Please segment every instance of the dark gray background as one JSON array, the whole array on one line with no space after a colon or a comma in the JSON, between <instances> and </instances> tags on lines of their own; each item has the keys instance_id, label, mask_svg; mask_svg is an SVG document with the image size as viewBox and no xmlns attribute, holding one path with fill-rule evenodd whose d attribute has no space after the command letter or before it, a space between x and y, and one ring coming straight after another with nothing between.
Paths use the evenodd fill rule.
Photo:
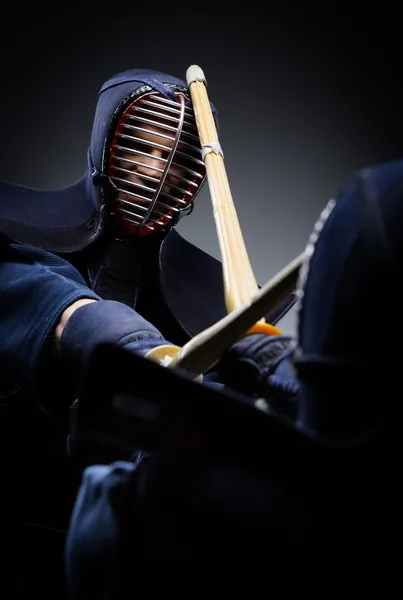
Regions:
<instances>
[{"instance_id":1,"label":"dark gray background","mask_svg":"<svg viewBox=\"0 0 403 600\"><path fill-rule=\"evenodd\" d=\"M221 126L220 139L230 186L253 269L259 282L264 283L304 248L317 217L329 199L349 183L355 169L400 157L403 140L402 110L403 106L399 8L391 9L387 3L368 2L298 3L298 8L288 3L240 3L198 2L157 6L153 1L143 5L117 1L104 5L44 3L38 8L23 2L3 8L0 28L2 65L0 127L1 137L0 178L47 190L62 187L80 178L86 166L86 154L98 90L109 76L129 68L155 68L184 78L189 65L198 63L206 74L210 98L218 109ZM219 250L207 184L197 199L194 213L178 226L184 236L218 258ZM282 322L284 332L294 332L296 310Z\"/></svg>"}]
</instances>

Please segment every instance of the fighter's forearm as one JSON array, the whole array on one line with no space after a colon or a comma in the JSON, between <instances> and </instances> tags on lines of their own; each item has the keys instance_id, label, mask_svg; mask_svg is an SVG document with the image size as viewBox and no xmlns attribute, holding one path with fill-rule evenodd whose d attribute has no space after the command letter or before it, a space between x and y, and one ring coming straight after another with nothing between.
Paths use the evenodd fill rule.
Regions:
<instances>
[{"instance_id":1,"label":"fighter's forearm","mask_svg":"<svg viewBox=\"0 0 403 600\"><path fill-rule=\"evenodd\" d=\"M61 336L66 325L68 320L77 309L89 303L96 302L98 300L87 298L83 298L76 301L64 310L54 332L54 338L57 349L59 349L60 342Z\"/></svg>"},{"instance_id":2,"label":"fighter's forearm","mask_svg":"<svg viewBox=\"0 0 403 600\"><path fill-rule=\"evenodd\" d=\"M12 245L2 250L0 261L0 367L10 378L21 384L38 385L38 361L47 354L47 350L55 338L59 339L61 333L68 318L80 304L77 303L100 299L87 285L81 274L67 261L51 253L33 247L20 245Z\"/></svg>"}]
</instances>

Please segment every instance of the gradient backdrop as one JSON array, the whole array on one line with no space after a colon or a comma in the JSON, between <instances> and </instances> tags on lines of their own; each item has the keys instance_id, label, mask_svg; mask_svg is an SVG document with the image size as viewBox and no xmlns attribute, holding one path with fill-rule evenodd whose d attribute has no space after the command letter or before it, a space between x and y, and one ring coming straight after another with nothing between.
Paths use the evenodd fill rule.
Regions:
<instances>
[{"instance_id":1,"label":"gradient backdrop","mask_svg":"<svg viewBox=\"0 0 403 600\"><path fill-rule=\"evenodd\" d=\"M209 94L219 113L221 128L220 138L231 190L253 269L259 282L264 283L304 248L317 217L329 198L348 184L355 169L400 157L403 146L401 33L398 9L379 2L298 3L298 9L291 3L215 2L202 0L194 3L145 3L117 2L101 4L43 3L38 7L27 2L9 3L2 8L0 28L2 67L0 86L0 123L1 147L0 178L43 189L64 187L80 177L86 166L86 154L98 90L109 76L129 68L155 68L185 78L187 67L196 63L205 71ZM197 199L194 213L178 227L183 236L218 258L219 251L207 184ZM285 333L293 333L297 318L295 309L281 322Z\"/></svg>"}]
</instances>

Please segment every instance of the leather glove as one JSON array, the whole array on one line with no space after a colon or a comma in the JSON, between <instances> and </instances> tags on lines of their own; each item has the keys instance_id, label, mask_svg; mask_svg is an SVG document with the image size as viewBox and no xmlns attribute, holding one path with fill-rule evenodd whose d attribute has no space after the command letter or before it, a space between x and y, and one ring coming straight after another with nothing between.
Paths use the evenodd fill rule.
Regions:
<instances>
[{"instance_id":1,"label":"leather glove","mask_svg":"<svg viewBox=\"0 0 403 600\"><path fill-rule=\"evenodd\" d=\"M288 336L271 336L264 334L249 334L230 348L223 356L219 366L220 372L228 385L249 396L261 396L266 397L274 390L288 394L295 394L298 386L289 357L292 352L292 338Z\"/></svg>"},{"instance_id":2,"label":"leather glove","mask_svg":"<svg viewBox=\"0 0 403 600\"><path fill-rule=\"evenodd\" d=\"M76 310L68 320L61 336L60 343L61 356L64 363L70 371L75 382L79 380L95 347L101 344L114 344L127 350L143 356L162 346L177 348L174 344L166 341L157 329L134 310L118 301L103 300L84 305Z\"/></svg>"}]
</instances>

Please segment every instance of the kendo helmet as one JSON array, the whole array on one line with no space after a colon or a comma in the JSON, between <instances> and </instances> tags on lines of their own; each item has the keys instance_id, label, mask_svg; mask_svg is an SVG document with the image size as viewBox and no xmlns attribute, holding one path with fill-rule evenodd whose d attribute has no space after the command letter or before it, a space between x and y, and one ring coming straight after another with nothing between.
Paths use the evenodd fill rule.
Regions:
<instances>
[{"instance_id":1,"label":"kendo helmet","mask_svg":"<svg viewBox=\"0 0 403 600\"><path fill-rule=\"evenodd\" d=\"M94 125L90 155L93 171L93 182L101 188L103 202L110 216L114 217L128 233L138 236L145 236L155 232L166 231L174 227L183 216L191 212L194 200L207 177L194 113L188 88L183 81L157 71L133 70L116 76L102 87ZM100 151L101 131L103 135L102 151ZM212 107L213 114L217 125L216 110Z\"/></svg>"},{"instance_id":2,"label":"kendo helmet","mask_svg":"<svg viewBox=\"0 0 403 600\"><path fill-rule=\"evenodd\" d=\"M303 428L329 435L347 435L359 431L380 419L390 408L396 393L397 356L393 349L401 322L397 317L394 327L386 327L383 322L393 310L396 287L401 278L401 258L403 254L402 226L403 222L403 161L396 161L366 168L355 173L350 185L328 203L318 219L307 245L305 263L301 269L297 292L299 298L298 333L295 351L295 363L301 388L299 403L299 420Z\"/></svg>"}]
</instances>

